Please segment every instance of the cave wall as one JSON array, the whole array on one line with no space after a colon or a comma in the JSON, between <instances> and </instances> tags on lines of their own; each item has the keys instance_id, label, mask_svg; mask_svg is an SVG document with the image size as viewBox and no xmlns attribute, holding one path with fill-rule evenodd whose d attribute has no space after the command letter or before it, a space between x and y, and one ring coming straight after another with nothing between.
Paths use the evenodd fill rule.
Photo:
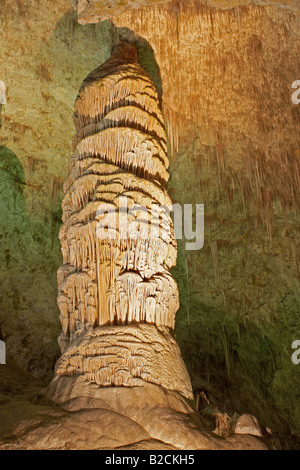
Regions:
<instances>
[{"instance_id":1,"label":"cave wall","mask_svg":"<svg viewBox=\"0 0 300 470\"><path fill-rule=\"evenodd\" d=\"M299 20L293 3L287 8L257 5L237 5L214 1L206 6L197 1L167 2L144 6L138 10L116 10L111 21L80 25L70 3L61 0L51 4L51 16L48 0L30 1L4 0L1 12L0 78L7 84L7 106L0 133L1 206L1 280L0 319L8 317L2 328L10 359L40 377L50 378L58 352L56 337L60 331L56 301L56 271L61 262L60 247L57 237L61 214L62 183L65 177L74 131L72 120L73 104L83 78L93 69L108 58L111 44L118 35L138 42L139 60L156 84L161 97L169 139L171 175L169 190L173 202L205 204L205 244L200 252L184 251L184 241L179 242L178 264L173 273L179 285L181 306L177 315L176 334L195 388L205 388L225 411L252 412L264 425L277 429L281 436L287 434L287 425L294 434L300 434L299 405L300 368L291 361L291 344L299 335L299 179L299 107L291 102L292 82L300 77L299 52Z\"/></svg>"}]
</instances>

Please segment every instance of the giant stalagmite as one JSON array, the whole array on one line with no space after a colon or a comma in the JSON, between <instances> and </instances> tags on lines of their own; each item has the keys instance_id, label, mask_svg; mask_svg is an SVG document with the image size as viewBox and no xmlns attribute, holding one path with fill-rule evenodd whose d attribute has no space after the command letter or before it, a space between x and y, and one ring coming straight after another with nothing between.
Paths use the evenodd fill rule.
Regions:
<instances>
[{"instance_id":1,"label":"giant stalagmite","mask_svg":"<svg viewBox=\"0 0 300 470\"><path fill-rule=\"evenodd\" d=\"M165 129L156 89L152 81L138 63L136 48L129 43L121 41L108 61L91 73L82 84L76 101L74 119L77 131L74 141L74 153L70 161L63 202L63 224L59 234L63 256L63 265L58 272L59 295L58 302L63 332L59 338L62 354L47 392L49 397L67 412L59 422L49 426L39 439L39 447L48 448L99 449L185 449L264 448L255 438L244 440L244 435L226 443L205 431L199 418L185 399L193 399L190 380L173 334L175 315L179 305L177 286L169 271L176 264L177 247L170 213L171 202L166 190L168 178L168 163ZM30 448L36 437L31 433L23 446Z\"/></svg>"},{"instance_id":2,"label":"giant stalagmite","mask_svg":"<svg viewBox=\"0 0 300 470\"><path fill-rule=\"evenodd\" d=\"M109 60L91 73L82 84L75 105L74 120L77 132L74 139L74 152L71 158L64 188L65 194L62 204L63 212L63 225L59 233L63 257L63 266L58 270L59 302L62 331L59 340L62 352L51 387L56 398L63 379L73 376L85 384L92 383L100 387L119 386L143 386L147 383L158 384L169 390L173 390L188 398L192 397L190 381L176 343L171 333L174 328L175 314L179 305L177 286L169 271L176 263L177 247L170 213L172 205L166 190L168 178L168 160L164 122L155 85L138 63L136 48L129 43L122 42L116 46Z\"/></svg>"}]
</instances>

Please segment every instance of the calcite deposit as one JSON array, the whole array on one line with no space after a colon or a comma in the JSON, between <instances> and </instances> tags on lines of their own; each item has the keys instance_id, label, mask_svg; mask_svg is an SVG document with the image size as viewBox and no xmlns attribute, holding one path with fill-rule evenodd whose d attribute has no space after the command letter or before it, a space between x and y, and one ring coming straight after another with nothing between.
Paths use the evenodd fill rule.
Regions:
<instances>
[{"instance_id":1,"label":"calcite deposit","mask_svg":"<svg viewBox=\"0 0 300 470\"><path fill-rule=\"evenodd\" d=\"M0 80L0 105L5 105L6 103L6 86L4 82L5 81Z\"/></svg>"},{"instance_id":2,"label":"calcite deposit","mask_svg":"<svg viewBox=\"0 0 300 470\"><path fill-rule=\"evenodd\" d=\"M128 42L122 42L116 46L109 60L95 70L84 80L76 100L74 118L77 133L74 139L74 151L69 164L69 172L64 186L65 194L62 203L64 221L59 233L64 263L58 272L60 318L63 331L58 340L63 354L58 363L54 380L55 387L62 376L79 375L89 382L102 386L142 386L147 382L161 385L170 390L176 390L188 398L192 398L191 384L178 348L169 331L174 329L175 314L179 306L177 286L169 271L176 263L177 247L170 213L172 205L166 190L168 162L165 129L156 89L151 79L138 63L136 48Z\"/></svg>"}]
</instances>

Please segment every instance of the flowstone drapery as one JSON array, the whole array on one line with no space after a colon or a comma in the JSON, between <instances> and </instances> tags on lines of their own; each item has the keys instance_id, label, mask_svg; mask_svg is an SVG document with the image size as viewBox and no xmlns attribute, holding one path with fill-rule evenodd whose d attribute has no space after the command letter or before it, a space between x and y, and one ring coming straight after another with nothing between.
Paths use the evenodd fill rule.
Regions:
<instances>
[{"instance_id":1,"label":"flowstone drapery","mask_svg":"<svg viewBox=\"0 0 300 470\"><path fill-rule=\"evenodd\" d=\"M77 133L74 139L74 152L69 164L69 172L64 186L65 194L62 204L63 212L63 225L59 233L63 257L63 265L58 272L59 295L58 300L62 330L59 342L63 354L57 365L54 382L63 376L76 376L100 386L139 386L149 382L177 391L187 397L192 398L190 382L177 345L170 332L174 327L175 314L179 306L177 286L169 271L176 263L177 248L170 212L172 204L166 190L168 162L165 129L156 89L151 79L138 63L136 49L132 44L122 42L117 46L110 59L94 71L84 80L76 100L74 119Z\"/></svg>"}]
</instances>

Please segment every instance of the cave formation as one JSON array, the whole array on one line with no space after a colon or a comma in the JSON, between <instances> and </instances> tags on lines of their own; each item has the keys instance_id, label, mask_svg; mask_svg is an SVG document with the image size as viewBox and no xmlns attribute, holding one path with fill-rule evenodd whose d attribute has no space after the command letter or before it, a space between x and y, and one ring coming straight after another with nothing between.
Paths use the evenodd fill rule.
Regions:
<instances>
[{"instance_id":1,"label":"cave formation","mask_svg":"<svg viewBox=\"0 0 300 470\"><path fill-rule=\"evenodd\" d=\"M0 286L0 340L5 344L6 364L0 366L0 449L266 449L300 449L299 354L295 346L299 339L299 242L300 166L299 69L300 29L298 0L207 0L112 0L108 2L56 0L1 0L0 95ZM184 241L175 239L170 213L171 204L205 204L205 241L202 249L194 252L184 249ZM155 217L159 237L148 239L148 222Z\"/></svg>"},{"instance_id":2,"label":"cave formation","mask_svg":"<svg viewBox=\"0 0 300 470\"><path fill-rule=\"evenodd\" d=\"M169 271L176 263L176 242L170 213L171 201L166 191L168 160L164 123L155 86L150 78L138 63L136 47L124 41L116 46L111 58L94 71L84 80L75 103L74 120L77 132L74 139L74 151L69 164L69 172L64 186L65 194L62 203L64 221L59 233L64 263L58 272L59 295L58 300L62 330L59 341L63 355L59 361L52 386L56 387L60 377L74 375L101 386L142 386L145 381L161 385L168 389L176 390L188 398L192 398L191 385L177 346L169 331L174 329L176 312L179 306L178 288Z\"/></svg>"}]
</instances>

